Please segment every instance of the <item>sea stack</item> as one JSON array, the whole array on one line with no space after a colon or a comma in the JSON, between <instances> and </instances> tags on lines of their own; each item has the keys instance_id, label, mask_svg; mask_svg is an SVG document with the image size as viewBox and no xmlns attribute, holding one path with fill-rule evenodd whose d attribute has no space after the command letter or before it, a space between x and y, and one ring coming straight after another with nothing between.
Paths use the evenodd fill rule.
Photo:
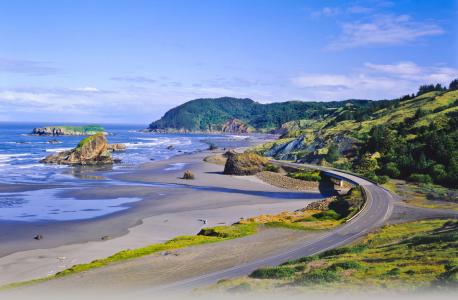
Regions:
<instances>
[{"instance_id":1,"label":"sea stack","mask_svg":"<svg viewBox=\"0 0 458 300\"><path fill-rule=\"evenodd\" d=\"M103 133L98 133L84 139L78 144L76 148L66 151L55 153L40 161L43 163L60 164L69 165L95 165L112 164L115 162L109 149L109 145Z\"/></svg>"}]
</instances>

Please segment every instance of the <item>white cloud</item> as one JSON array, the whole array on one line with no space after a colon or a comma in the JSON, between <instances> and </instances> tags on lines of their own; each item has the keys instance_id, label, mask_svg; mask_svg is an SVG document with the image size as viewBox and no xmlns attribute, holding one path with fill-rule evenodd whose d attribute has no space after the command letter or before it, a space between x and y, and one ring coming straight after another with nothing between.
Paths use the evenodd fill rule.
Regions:
<instances>
[{"instance_id":1,"label":"white cloud","mask_svg":"<svg viewBox=\"0 0 458 300\"><path fill-rule=\"evenodd\" d=\"M341 27L342 31L339 37L328 45L327 49L336 50L366 46L376 45L397 45L412 42L424 37L444 34L444 30L438 25L432 22L419 22L413 21L409 15L380 15L374 17L368 21L360 21L343 23Z\"/></svg>"},{"instance_id":2,"label":"white cloud","mask_svg":"<svg viewBox=\"0 0 458 300\"><path fill-rule=\"evenodd\" d=\"M73 89L76 91L82 92L97 93L101 91L97 88L93 87L81 87L83 88L79 88Z\"/></svg>"},{"instance_id":3,"label":"white cloud","mask_svg":"<svg viewBox=\"0 0 458 300\"><path fill-rule=\"evenodd\" d=\"M352 98L376 99L389 98L395 98L405 94L415 92L421 84L440 83L447 86L449 82L458 77L458 69L434 66L428 67L419 66L412 62L401 62L396 64L382 64L366 63L360 71L349 74L302 74L295 77L291 78L291 83L296 87L302 90L302 95L308 99L333 100Z\"/></svg>"},{"instance_id":4,"label":"white cloud","mask_svg":"<svg viewBox=\"0 0 458 300\"><path fill-rule=\"evenodd\" d=\"M458 70L453 68L446 67L440 66L435 66L425 67L419 66L412 62L401 62L397 64L378 64L366 63L365 65L369 70L384 74L393 76L414 81L426 83L436 83L447 84L458 76Z\"/></svg>"},{"instance_id":5,"label":"white cloud","mask_svg":"<svg viewBox=\"0 0 458 300\"><path fill-rule=\"evenodd\" d=\"M369 69L374 71L406 77L418 76L424 70L413 62L401 62L397 64L380 64L366 63L365 66Z\"/></svg>"}]
</instances>

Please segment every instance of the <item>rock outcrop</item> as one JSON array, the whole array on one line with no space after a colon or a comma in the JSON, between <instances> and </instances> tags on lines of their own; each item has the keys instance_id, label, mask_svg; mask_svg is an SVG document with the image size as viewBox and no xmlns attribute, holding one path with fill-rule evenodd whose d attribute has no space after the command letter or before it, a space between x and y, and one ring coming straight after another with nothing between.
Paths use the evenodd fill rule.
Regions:
<instances>
[{"instance_id":1,"label":"rock outcrop","mask_svg":"<svg viewBox=\"0 0 458 300\"><path fill-rule=\"evenodd\" d=\"M337 197L335 196L333 196L319 201L315 201L308 204L305 209L300 210L302 211L309 210L319 210L324 211L329 210L329 206L331 202L336 201Z\"/></svg>"},{"instance_id":2,"label":"rock outcrop","mask_svg":"<svg viewBox=\"0 0 458 300\"><path fill-rule=\"evenodd\" d=\"M226 152L227 160L225 165L224 174L235 175L253 175L259 172L261 172L268 163L268 159L257 154L253 153L240 153Z\"/></svg>"},{"instance_id":3,"label":"rock outcrop","mask_svg":"<svg viewBox=\"0 0 458 300\"><path fill-rule=\"evenodd\" d=\"M114 160L111 153L108 148L108 143L103 133L98 133L82 140L77 147L71 150L55 153L40 161L43 163L60 164L69 165L91 165L112 164L117 161Z\"/></svg>"},{"instance_id":4,"label":"rock outcrop","mask_svg":"<svg viewBox=\"0 0 458 300\"><path fill-rule=\"evenodd\" d=\"M300 136L300 137L283 144L274 145L273 147L264 153L267 156L273 157L277 159L287 159L296 160L297 158L294 154L295 150L296 151L302 150L305 146L304 142L305 138L304 136Z\"/></svg>"},{"instance_id":5,"label":"rock outcrop","mask_svg":"<svg viewBox=\"0 0 458 300\"><path fill-rule=\"evenodd\" d=\"M124 144L118 143L114 143L116 144L109 144L108 147L108 151L114 152L121 151L125 151L126 149L126 145Z\"/></svg>"},{"instance_id":6,"label":"rock outcrop","mask_svg":"<svg viewBox=\"0 0 458 300\"><path fill-rule=\"evenodd\" d=\"M224 123L222 127L222 132L227 133L231 133L240 134L249 133L253 131L248 125L241 121L237 119L230 119Z\"/></svg>"}]
</instances>

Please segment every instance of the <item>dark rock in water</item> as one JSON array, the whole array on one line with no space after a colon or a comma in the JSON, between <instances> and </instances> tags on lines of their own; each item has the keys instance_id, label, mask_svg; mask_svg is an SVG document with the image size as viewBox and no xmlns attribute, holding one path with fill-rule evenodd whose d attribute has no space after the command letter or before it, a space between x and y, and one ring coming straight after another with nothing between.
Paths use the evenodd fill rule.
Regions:
<instances>
[{"instance_id":1,"label":"dark rock in water","mask_svg":"<svg viewBox=\"0 0 458 300\"><path fill-rule=\"evenodd\" d=\"M154 158L150 158L150 161L155 161L155 159Z\"/></svg>"},{"instance_id":2,"label":"dark rock in water","mask_svg":"<svg viewBox=\"0 0 458 300\"><path fill-rule=\"evenodd\" d=\"M208 150L212 151L218 149L218 148L215 144L211 143L210 142L208 149Z\"/></svg>"},{"instance_id":3,"label":"dark rock in water","mask_svg":"<svg viewBox=\"0 0 458 300\"><path fill-rule=\"evenodd\" d=\"M126 150L126 146L127 145L118 143L116 144L109 144L108 146L108 150L114 152L120 151L124 151Z\"/></svg>"},{"instance_id":4,"label":"dark rock in water","mask_svg":"<svg viewBox=\"0 0 458 300\"><path fill-rule=\"evenodd\" d=\"M38 234L34 236L34 239L37 240L42 240L43 239L43 235L42 234Z\"/></svg>"},{"instance_id":5,"label":"dark rock in water","mask_svg":"<svg viewBox=\"0 0 458 300\"><path fill-rule=\"evenodd\" d=\"M263 171L264 167L268 164L268 159L257 154L253 153L237 153L228 151L224 154L227 158L224 170L224 174L235 175L253 175L259 172Z\"/></svg>"},{"instance_id":6,"label":"dark rock in water","mask_svg":"<svg viewBox=\"0 0 458 300\"><path fill-rule=\"evenodd\" d=\"M44 163L59 164L74 165L93 165L112 164L117 161L114 160L111 153L108 149L108 143L103 133L98 133L82 140L75 149L52 154L39 162Z\"/></svg>"},{"instance_id":7,"label":"dark rock in water","mask_svg":"<svg viewBox=\"0 0 458 300\"><path fill-rule=\"evenodd\" d=\"M168 150L173 150L174 148L174 146L172 145L170 145L168 146L167 147Z\"/></svg>"},{"instance_id":8,"label":"dark rock in water","mask_svg":"<svg viewBox=\"0 0 458 300\"><path fill-rule=\"evenodd\" d=\"M61 141L54 139L52 140L50 140L46 143L53 144L58 144L63 143Z\"/></svg>"}]
</instances>

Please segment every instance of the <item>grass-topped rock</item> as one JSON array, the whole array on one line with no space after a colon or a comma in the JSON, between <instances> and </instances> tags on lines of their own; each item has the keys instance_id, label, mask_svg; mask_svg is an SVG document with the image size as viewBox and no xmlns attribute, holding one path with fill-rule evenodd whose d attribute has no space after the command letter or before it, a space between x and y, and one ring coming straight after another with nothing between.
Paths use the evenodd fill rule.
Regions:
<instances>
[{"instance_id":1,"label":"grass-topped rock","mask_svg":"<svg viewBox=\"0 0 458 300\"><path fill-rule=\"evenodd\" d=\"M224 174L235 175L253 175L257 173L262 171L268 163L268 159L257 154L249 152L242 153L226 152L227 160L225 165Z\"/></svg>"},{"instance_id":2,"label":"grass-topped rock","mask_svg":"<svg viewBox=\"0 0 458 300\"><path fill-rule=\"evenodd\" d=\"M88 125L84 126L51 126L39 128L35 128L31 131L33 135L55 136L66 135L93 135L99 133L103 133L105 129L101 126L97 125Z\"/></svg>"},{"instance_id":3,"label":"grass-topped rock","mask_svg":"<svg viewBox=\"0 0 458 300\"><path fill-rule=\"evenodd\" d=\"M40 162L45 163L75 165L89 165L112 164L115 162L109 149L109 145L105 136L102 132L88 137L79 142L76 148L66 151L55 153L40 161Z\"/></svg>"}]
</instances>

